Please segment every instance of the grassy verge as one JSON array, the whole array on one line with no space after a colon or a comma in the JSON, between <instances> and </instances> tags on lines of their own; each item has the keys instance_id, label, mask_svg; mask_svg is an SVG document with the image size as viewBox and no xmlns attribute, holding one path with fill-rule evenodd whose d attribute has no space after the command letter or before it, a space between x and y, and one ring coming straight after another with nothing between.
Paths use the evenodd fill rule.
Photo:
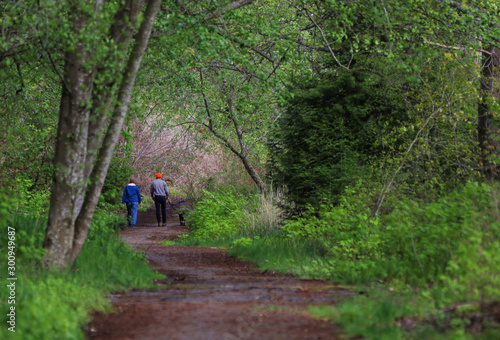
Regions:
<instances>
[{"instance_id":1,"label":"grassy verge","mask_svg":"<svg viewBox=\"0 0 500 340\"><path fill-rule=\"evenodd\" d=\"M1 220L2 235L0 239L1 254L8 254L8 236L7 229L15 230L15 255L16 259L15 284L15 295L10 297L8 289L0 289L1 320L0 339L84 339L84 333L82 329L89 320L92 311L109 311L111 307L106 295L112 292L124 291L133 287L152 288L153 280L162 276L150 269L143 255L132 250L118 238L116 230L126 224L125 218L98 213L92 224L91 231L79 257L73 267L64 271L52 271L42 268L40 260L44 253L42 245L46 224L46 218L27 214L8 215ZM15 328L8 324L11 307L15 307ZM6 257L0 264L0 271L4 274L8 273Z\"/></svg>"},{"instance_id":2,"label":"grassy verge","mask_svg":"<svg viewBox=\"0 0 500 340\"><path fill-rule=\"evenodd\" d=\"M223 248L228 250L229 255L238 257L246 261L250 261L254 263L262 270L269 270L310 278L319 278L318 274L309 270L311 263L315 263L325 251L315 243L307 241L299 242L293 239L288 239L283 237L277 232L276 234L263 237L252 235L236 235L232 237L200 240L186 239L180 239L174 243L178 245L195 246L205 246Z\"/></svg>"}]
</instances>

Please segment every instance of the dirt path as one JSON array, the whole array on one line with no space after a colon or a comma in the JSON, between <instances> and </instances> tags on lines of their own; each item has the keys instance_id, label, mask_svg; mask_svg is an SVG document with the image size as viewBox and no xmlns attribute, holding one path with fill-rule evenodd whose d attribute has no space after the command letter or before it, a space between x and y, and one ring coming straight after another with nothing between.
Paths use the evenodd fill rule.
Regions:
<instances>
[{"instance_id":1,"label":"dirt path","mask_svg":"<svg viewBox=\"0 0 500 340\"><path fill-rule=\"evenodd\" d=\"M152 268L166 275L167 279L158 281L159 291L136 291L113 295L112 299L116 312L106 315L96 314L88 327L88 339L157 339L190 340L283 339L340 339L337 327L329 322L311 318L307 313L307 306L334 303L350 293L323 282L312 280L303 280L257 270L250 264L228 256L221 249L197 247L163 246L156 243L162 240L171 240L188 231L187 227L181 227L176 214L170 209L168 225L164 228L157 228L154 211L139 214L138 227L126 229L121 235L124 240L136 247L145 250Z\"/></svg>"}]
</instances>

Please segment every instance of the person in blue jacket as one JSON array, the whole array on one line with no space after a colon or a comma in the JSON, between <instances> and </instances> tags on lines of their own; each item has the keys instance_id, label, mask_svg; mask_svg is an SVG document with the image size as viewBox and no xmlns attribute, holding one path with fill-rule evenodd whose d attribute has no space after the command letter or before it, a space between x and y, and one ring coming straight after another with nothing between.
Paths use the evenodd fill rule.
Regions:
<instances>
[{"instance_id":1,"label":"person in blue jacket","mask_svg":"<svg viewBox=\"0 0 500 340\"><path fill-rule=\"evenodd\" d=\"M141 196L139 188L135 183L135 181L132 177L129 184L125 188L123 194L122 200L122 204L126 204L127 208L127 212L128 224L131 227L136 227L138 207L141 202Z\"/></svg>"}]
</instances>

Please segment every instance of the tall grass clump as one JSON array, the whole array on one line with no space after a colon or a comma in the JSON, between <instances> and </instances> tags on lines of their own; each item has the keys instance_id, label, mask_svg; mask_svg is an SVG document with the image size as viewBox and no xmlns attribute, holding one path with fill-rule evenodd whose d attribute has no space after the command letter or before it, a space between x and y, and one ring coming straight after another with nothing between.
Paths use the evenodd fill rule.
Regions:
<instances>
[{"instance_id":1,"label":"tall grass clump","mask_svg":"<svg viewBox=\"0 0 500 340\"><path fill-rule=\"evenodd\" d=\"M0 320L4 326L0 328L0 339L84 339L83 326L90 321L90 316L93 311L109 311L111 306L107 295L112 292L122 291L135 287L152 288L153 280L162 276L148 267L144 255L134 251L122 242L116 232L123 222L121 217L98 213L92 223L90 235L73 267L65 270L57 271L44 269L41 260L46 251L42 248L47 220L47 216L27 213L11 214L9 210L0 207L4 213L0 219L0 227L2 231L0 238L0 253L6 254L9 246L7 228L15 229L16 281L15 303L7 304L9 291L5 289L0 290L1 312ZM15 307L16 315L15 333L7 329L10 307ZM7 262L2 260L0 267L2 273L8 273Z\"/></svg>"},{"instance_id":2,"label":"tall grass clump","mask_svg":"<svg viewBox=\"0 0 500 340\"><path fill-rule=\"evenodd\" d=\"M267 236L272 234L278 230L283 217L281 209L276 206L275 201L279 198L274 192L264 195L251 192L237 192L234 187L230 187L222 191L211 192L205 191L204 196L200 201L196 203L193 210L189 213L188 218L190 222L190 233L185 235L184 239L194 241L225 239L232 239L239 236Z\"/></svg>"},{"instance_id":3,"label":"tall grass clump","mask_svg":"<svg viewBox=\"0 0 500 340\"><path fill-rule=\"evenodd\" d=\"M241 232L242 235L258 236L262 237L274 235L279 229L283 221L284 212L279 203L282 199L282 193L278 190L276 190L272 188L265 194L254 194L254 204L250 206L244 206L244 213L241 221L243 228Z\"/></svg>"}]
</instances>

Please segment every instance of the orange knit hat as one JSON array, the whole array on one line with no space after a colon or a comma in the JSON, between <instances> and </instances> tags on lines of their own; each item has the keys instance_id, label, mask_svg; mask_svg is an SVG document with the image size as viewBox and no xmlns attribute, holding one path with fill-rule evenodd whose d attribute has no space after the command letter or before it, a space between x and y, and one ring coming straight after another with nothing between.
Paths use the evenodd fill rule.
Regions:
<instances>
[{"instance_id":1,"label":"orange knit hat","mask_svg":"<svg viewBox=\"0 0 500 340\"><path fill-rule=\"evenodd\" d=\"M156 173L156 178L161 178L162 177L161 173Z\"/></svg>"}]
</instances>

